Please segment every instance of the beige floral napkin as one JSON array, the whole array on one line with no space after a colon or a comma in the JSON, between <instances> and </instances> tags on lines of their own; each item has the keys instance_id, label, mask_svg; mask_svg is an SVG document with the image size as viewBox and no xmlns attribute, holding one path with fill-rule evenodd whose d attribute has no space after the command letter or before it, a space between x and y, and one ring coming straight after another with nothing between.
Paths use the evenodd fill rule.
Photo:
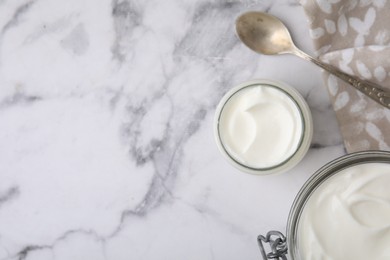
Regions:
<instances>
[{"instance_id":1,"label":"beige floral napkin","mask_svg":"<svg viewBox=\"0 0 390 260\"><path fill-rule=\"evenodd\" d=\"M382 0L301 0L300 2L304 8L309 20L311 28L311 34L316 48L321 59L339 68L348 73L374 82L389 90L390 87L390 1ZM350 152L366 150L390 150L390 109L384 108L335 77L324 72L324 82L328 89L339 123L347 151Z\"/></svg>"}]
</instances>

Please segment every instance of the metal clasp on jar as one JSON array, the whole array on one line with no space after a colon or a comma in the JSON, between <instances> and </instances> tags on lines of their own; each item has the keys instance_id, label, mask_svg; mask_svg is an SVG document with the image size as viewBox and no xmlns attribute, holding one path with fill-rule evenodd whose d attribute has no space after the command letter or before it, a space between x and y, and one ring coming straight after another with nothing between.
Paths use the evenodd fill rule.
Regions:
<instances>
[{"instance_id":1,"label":"metal clasp on jar","mask_svg":"<svg viewBox=\"0 0 390 260\"><path fill-rule=\"evenodd\" d=\"M281 232L277 231L269 231L266 235L265 237L261 235L259 235L257 239L263 259L264 260L273 259L280 260L278 259L287 260L287 247L286 238ZM266 252L263 243L269 243L270 248L271 252L267 253Z\"/></svg>"}]
</instances>

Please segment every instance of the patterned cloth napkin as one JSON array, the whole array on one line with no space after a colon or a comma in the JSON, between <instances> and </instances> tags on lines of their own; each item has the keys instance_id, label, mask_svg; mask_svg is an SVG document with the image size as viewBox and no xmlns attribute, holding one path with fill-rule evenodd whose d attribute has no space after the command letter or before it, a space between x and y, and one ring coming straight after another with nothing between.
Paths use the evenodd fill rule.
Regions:
<instances>
[{"instance_id":1,"label":"patterned cloth napkin","mask_svg":"<svg viewBox=\"0 0 390 260\"><path fill-rule=\"evenodd\" d=\"M386 89L390 89L390 1L382 0L300 0L301 4L304 8L309 20L311 28L311 34L320 59L337 67L345 72L376 83ZM352 152L366 150L390 150L390 109L385 108L335 77L324 72L324 80L329 92L339 123L347 151Z\"/></svg>"}]
</instances>

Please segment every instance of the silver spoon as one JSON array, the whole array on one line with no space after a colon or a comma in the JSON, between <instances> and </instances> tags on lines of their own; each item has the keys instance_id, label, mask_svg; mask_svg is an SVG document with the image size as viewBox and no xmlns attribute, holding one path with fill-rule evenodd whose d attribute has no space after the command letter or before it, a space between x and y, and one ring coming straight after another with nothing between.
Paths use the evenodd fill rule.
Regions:
<instances>
[{"instance_id":1,"label":"silver spoon","mask_svg":"<svg viewBox=\"0 0 390 260\"><path fill-rule=\"evenodd\" d=\"M348 83L372 99L385 107L390 108L390 92L384 89L380 86L376 84L345 73L333 66L322 62L321 61L310 56L296 47L292 40L289 32L285 25L277 18L268 14L260 12L248 12L241 15L236 21L236 30L239 37L244 44L255 52L267 55L283 54L290 53L312 62L317 65Z\"/></svg>"}]
</instances>

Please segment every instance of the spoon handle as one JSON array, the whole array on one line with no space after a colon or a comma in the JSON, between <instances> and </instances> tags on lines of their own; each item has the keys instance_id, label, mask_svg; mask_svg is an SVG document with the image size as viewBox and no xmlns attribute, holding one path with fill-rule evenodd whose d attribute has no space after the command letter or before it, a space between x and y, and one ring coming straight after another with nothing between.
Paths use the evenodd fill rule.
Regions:
<instances>
[{"instance_id":1,"label":"spoon handle","mask_svg":"<svg viewBox=\"0 0 390 260\"><path fill-rule=\"evenodd\" d=\"M332 74L343 80L351 85L356 89L360 91L378 103L390 109L390 91L382 88L382 87L376 84L345 73L333 66L322 62L319 60L314 58L298 49L295 49L292 53L304 59L312 62Z\"/></svg>"}]
</instances>

